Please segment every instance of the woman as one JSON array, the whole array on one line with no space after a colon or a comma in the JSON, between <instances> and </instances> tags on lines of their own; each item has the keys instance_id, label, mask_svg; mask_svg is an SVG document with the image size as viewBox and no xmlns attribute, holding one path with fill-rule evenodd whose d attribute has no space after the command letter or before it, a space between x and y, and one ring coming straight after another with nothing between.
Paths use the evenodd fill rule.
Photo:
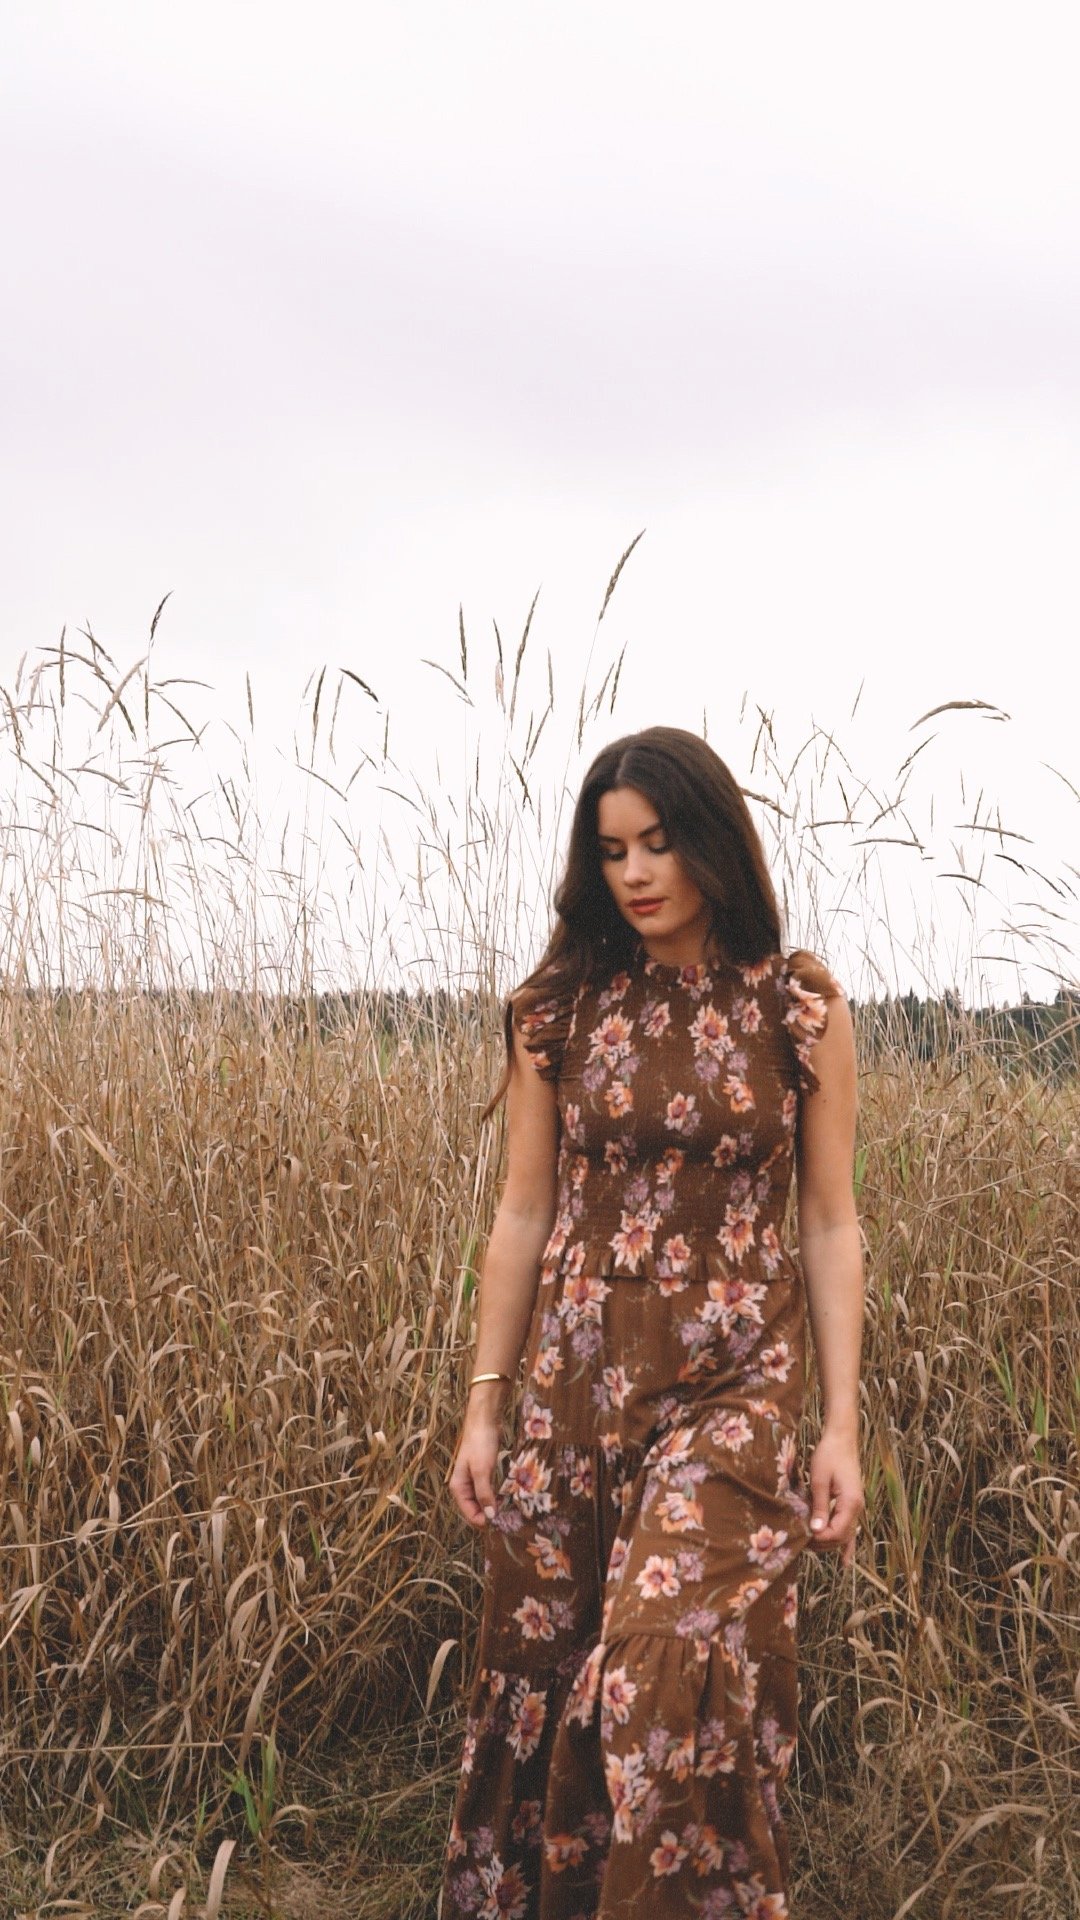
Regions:
<instances>
[{"instance_id":1,"label":"woman","mask_svg":"<svg viewBox=\"0 0 1080 1920\"><path fill-rule=\"evenodd\" d=\"M448 1485L466 1520L485 1531L485 1588L478 1651L442 1886L440 1920L562 1920L789 1915L789 1849L777 1796L796 1750L796 1561L803 1548L838 1549L849 1566L863 1500L857 1435L864 1268L852 1186L857 1077L850 1009L835 979L808 953L782 954L778 908L758 835L733 775L700 737L660 725L613 742L594 759L577 802L549 948L506 1006L507 1073L484 1118L507 1093L509 1167L481 1275L475 1373ZM825 1410L807 1481L795 1453L804 1392L806 1299ZM507 1469L495 1487L503 1414L522 1356L525 1370ZM798 1188L799 1261L782 1242L782 1222L793 1170Z\"/></svg>"}]
</instances>

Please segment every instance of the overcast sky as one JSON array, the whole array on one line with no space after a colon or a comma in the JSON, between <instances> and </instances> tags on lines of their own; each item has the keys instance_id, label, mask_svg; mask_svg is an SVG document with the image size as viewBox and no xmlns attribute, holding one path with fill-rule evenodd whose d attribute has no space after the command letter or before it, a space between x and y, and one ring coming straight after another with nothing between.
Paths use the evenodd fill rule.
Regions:
<instances>
[{"instance_id":1,"label":"overcast sky","mask_svg":"<svg viewBox=\"0 0 1080 1920\"><path fill-rule=\"evenodd\" d=\"M948 714L917 770L938 831L996 803L1046 877L1068 882L1080 807L1046 761L1080 786L1076 715L1080 472L1080 159L1074 103L1080 28L1071 6L737 6L435 4L56 4L7 0L1 24L3 464L0 675L86 621L124 667L140 655L154 607L171 590L155 647L158 670L209 678L230 713L250 671L267 735L287 743L311 668L351 666L379 695L355 721L366 746L390 711L392 751L419 770L473 753L478 719L421 660L456 663L459 602L477 657L492 657L494 620L512 649L539 587L533 643L575 691L612 565L643 527L603 625L603 657L627 644L616 710L599 715L585 746L658 719L701 729L749 785L752 727L736 718L743 699L772 711L791 750L818 724L884 792L923 733L911 724L939 701L980 698L1011 718ZM961 972L972 933L944 839L915 880L915 917L939 916L950 967ZM841 874L828 936L845 964ZM1075 955L1076 897L1054 896ZM1031 922L1027 876L1008 910ZM556 773L570 731L550 727Z\"/></svg>"}]
</instances>

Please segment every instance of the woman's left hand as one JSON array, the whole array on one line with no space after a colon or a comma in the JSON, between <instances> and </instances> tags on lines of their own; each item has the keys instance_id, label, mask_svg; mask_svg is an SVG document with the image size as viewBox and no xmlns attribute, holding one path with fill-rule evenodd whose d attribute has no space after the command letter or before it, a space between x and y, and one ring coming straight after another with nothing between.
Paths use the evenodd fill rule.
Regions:
<instances>
[{"instance_id":1,"label":"woman's left hand","mask_svg":"<svg viewBox=\"0 0 1080 1920\"><path fill-rule=\"evenodd\" d=\"M854 1558L855 1540L864 1506L864 1495L857 1436L850 1431L832 1431L826 1425L811 1459L809 1477L812 1498L811 1545L824 1550L842 1547L842 1566L848 1567Z\"/></svg>"}]
</instances>

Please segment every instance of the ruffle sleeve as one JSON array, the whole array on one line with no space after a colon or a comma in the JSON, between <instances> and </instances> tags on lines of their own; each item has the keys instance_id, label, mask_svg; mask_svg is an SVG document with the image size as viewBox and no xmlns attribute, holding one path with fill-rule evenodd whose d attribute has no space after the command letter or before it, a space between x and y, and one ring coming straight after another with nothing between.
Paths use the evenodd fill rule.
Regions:
<instances>
[{"instance_id":1,"label":"ruffle sleeve","mask_svg":"<svg viewBox=\"0 0 1080 1920\"><path fill-rule=\"evenodd\" d=\"M556 984L549 988L518 988L507 1000L504 1013L504 1026L508 1059L512 1056L514 1026L521 1033L523 1044L541 1078L554 1084L560 1077L565 1046L572 1027L575 994L564 985Z\"/></svg>"},{"instance_id":2,"label":"ruffle sleeve","mask_svg":"<svg viewBox=\"0 0 1080 1920\"><path fill-rule=\"evenodd\" d=\"M820 1083L813 1064L813 1055L828 1026L828 1001L842 994L842 989L826 967L816 956L805 950L796 950L785 959L779 975L783 1009L782 1020L796 1058L799 1084L804 1095L819 1091Z\"/></svg>"}]
</instances>

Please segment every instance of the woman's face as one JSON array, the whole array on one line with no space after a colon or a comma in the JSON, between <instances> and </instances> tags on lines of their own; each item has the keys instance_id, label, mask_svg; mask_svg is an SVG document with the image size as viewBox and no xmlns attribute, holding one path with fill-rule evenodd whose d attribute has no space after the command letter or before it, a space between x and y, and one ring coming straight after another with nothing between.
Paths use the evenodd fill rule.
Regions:
<instances>
[{"instance_id":1,"label":"woman's face","mask_svg":"<svg viewBox=\"0 0 1080 1920\"><path fill-rule=\"evenodd\" d=\"M598 802L597 833L601 869L621 914L643 937L647 950L660 959L671 958L679 965L700 957L712 917L705 897L685 871L677 854L669 847L658 812L650 800L631 786L606 791Z\"/></svg>"}]
</instances>

